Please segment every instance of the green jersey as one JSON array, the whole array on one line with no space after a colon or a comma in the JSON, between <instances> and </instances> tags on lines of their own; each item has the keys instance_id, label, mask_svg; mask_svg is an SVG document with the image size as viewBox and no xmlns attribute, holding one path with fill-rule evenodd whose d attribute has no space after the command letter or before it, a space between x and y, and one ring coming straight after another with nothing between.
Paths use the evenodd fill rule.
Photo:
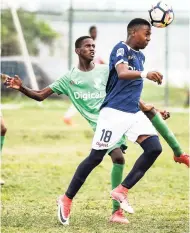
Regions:
<instances>
[{"instance_id":1,"label":"green jersey","mask_svg":"<svg viewBox=\"0 0 190 233\"><path fill-rule=\"evenodd\" d=\"M94 131L95 131L97 123L100 107L102 104L106 95L106 86L108 79L109 73L109 69L108 65L96 64L94 68L90 71L84 72L75 67L72 69L62 77L57 80L49 86L55 93L59 94L64 94L68 96L76 108L81 114L90 124ZM113 149L121 147L124 151L126 148L126 140L124 135L118 143L108 150L109 154Z\"/></svg>"},{"instance_id":2,"label":"green jersey","mask_svg":"<svg viewBox=\"0 0 190 233\"><path fill-rule=\"evenodd\" d=\"M55 93L59 94L64 94L68 96L76 108L81 114L89 123L95 129L101 105L105 97L106 93L106 86L109 74L109 69L108 65L96 64L94 68L90 71L86 72L82 71L75 67L68 72L62 77L57 80L49 86Z\"/></svg>"}]
</instances>

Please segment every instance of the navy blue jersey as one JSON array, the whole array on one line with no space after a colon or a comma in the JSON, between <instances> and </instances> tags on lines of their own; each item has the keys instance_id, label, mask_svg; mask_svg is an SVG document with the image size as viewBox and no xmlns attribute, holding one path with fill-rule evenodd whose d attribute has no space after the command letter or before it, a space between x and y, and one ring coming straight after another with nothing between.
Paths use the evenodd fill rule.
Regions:
<instances>
[{"instance_id":1,"label":"navy blue jersey","mask_svg":"<svg viewBox=\"0 0 190 233\"><path fill-rule=\"evenodd\" d=\"M121 63L127 63L130 70L134 70L143 71L143 66L145 58L142 52L134 50L127 45L123 42L119 42L113 49L110 55L109 66L109 76L106 88L106 92L107 94L101 108L108 107L112 108L126 112L135 113L139 111L139 101L143 86L143 79L140 77L134 80L123 80L119 79L116 70L116 66Z\"/></svg>"}]
</instances>

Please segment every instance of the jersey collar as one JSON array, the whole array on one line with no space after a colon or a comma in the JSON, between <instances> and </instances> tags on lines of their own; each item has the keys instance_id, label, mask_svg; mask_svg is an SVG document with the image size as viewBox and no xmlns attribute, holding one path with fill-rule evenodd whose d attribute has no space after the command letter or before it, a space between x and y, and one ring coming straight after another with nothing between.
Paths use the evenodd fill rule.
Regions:
<instances>
[{"instance_id":1,"label":"jersey collar","mask_svg":"<svg viewBox=\"0 0 190 233\"><path fill-rule=\"evenodd\" d=\"M123 41L121 41L122 43L123 44L127 46L128 50L133 50L133 51L138 53L141 52L133 49Z\"/></svg>"}]
</instances>

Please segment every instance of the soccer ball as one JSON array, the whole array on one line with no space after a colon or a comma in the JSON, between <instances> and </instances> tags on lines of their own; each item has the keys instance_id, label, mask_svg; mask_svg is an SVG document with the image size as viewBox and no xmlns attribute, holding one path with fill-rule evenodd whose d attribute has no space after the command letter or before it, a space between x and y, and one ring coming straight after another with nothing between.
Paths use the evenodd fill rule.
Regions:
<instances>
[{"instance_id":1,"label":"soccer ball","mask_svg":"<svg viewBox=\"0 0 190 233\"><path fill-rule=\"evenodd\" d=\"M151 25L158 28L162 28L166 27L171 24L174 18L174 13L171 6L167 4L167 3L163 1L159 1L159 2L151 7L153 8L149 10L149 14Z\"/></svg>"}]
</instances>

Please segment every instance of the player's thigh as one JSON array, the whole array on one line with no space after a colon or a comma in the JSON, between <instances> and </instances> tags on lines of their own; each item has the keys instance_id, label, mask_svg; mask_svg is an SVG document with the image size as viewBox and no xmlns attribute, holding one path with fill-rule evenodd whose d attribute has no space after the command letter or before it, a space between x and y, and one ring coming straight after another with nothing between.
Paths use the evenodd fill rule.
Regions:
<instances>
[{"instance_id":1,"label":"player's thigh","mask_svg":"<svg viewBox=\"0 0 190 233\"><path fill-rule=\"evenodd\" d=\"M150 135L142 135L138 136L138 137L136 141L139 145L140 144L145 140L150 137L152 136Z\"/></svg>"},{"instance_id":2,"label":"player's thigh","mask_svg":"<svg viewBox=\"0 0 190 233\"><path fill-rule=\"evenodd\" d=\"M141 140L141 142L150 136L155 135L157 135L157 133L154 127L151 122L145 115L143 112L139 111L139 112L135 114L135 122L129 130L125 134L130 141L135 142L138 140L138 144ZM140 137L141 136L143 137Z\"/></svg>"},{"instance_id":3,"label":"player's thigh","mask_svg":"<svg viewBox=\"0 0 190 233\"><path fill-rule=\"evenodd\" d=\"M100 150L107 149L114 147L120 140L124 134L125 134L126 130L124 126L125 118L125 114L123 114L123 112L113 109L109 108L103 108L100 112L94 137L93 139L92 148Z\"/></svg>"}]
</instances>

